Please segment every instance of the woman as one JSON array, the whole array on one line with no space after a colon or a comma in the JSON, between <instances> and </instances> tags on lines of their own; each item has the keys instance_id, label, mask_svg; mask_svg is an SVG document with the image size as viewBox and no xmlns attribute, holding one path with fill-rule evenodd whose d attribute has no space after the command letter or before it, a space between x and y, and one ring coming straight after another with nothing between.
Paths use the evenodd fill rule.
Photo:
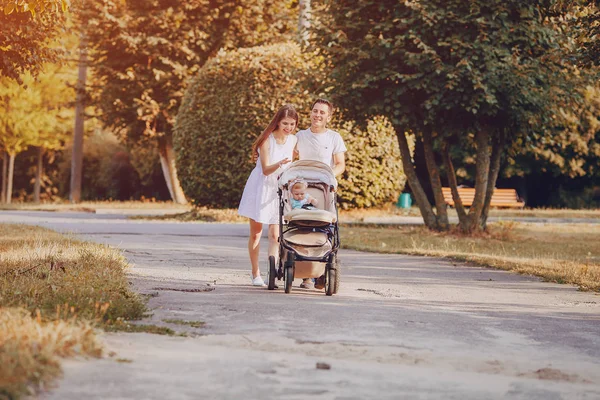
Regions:
<instances>
[{"instance_id":1,"label":"woman","mask_svg":"<svg viewBox=\"0 0 600 400\"><path fill-rule=\"evenodd\" d=\"M279 109L267 127L252 145L252 156L258 156L255 167L247 181L238 210L239 215L249 217L250 231L248 247L252 269L251 273L252 285L257 286L266 286L260 274L258 256L263 224L269 224L269 245L268 254L278 259L278 226L279 222L277 188L277 177L292 159L294 149L296 145L296 138L293 134L298 124L298 114L292 105L285 105Z\"/></svg>"}]
</instances>

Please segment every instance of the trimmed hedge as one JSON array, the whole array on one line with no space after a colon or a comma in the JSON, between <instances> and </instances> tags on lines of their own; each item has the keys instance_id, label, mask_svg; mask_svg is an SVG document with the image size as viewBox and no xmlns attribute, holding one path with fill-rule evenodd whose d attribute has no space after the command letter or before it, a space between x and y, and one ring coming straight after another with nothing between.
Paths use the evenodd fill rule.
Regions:
<instances>
[{"instance_id":1,"label":"trimmed hedge","mask_svg":"<svg viewBox=\"0 0 600 400\"><path fill-rule=\"evenodd\" d=\"M247 179L255 164L251 160L251 144L266 126L279 107L287 103L295 104L300 116L300 129L309 126L310 105L315 98L316 77L325 76L319 66L302 53L296 44L284 43L219 53L216 57L205 64L186 91L176 121L174 135L174 147L177 154L178 174L187 197L197 205L217 207L237 207ZM334 124L331 128L338 130L343 137L348 148L346 156L347 169L340 181L340 205L344 208L377 206L396 200L407 178L403 175L396 136L390 124L383 118L376 118L360 130L354 122Z\"/></svg>"}]
</instances>

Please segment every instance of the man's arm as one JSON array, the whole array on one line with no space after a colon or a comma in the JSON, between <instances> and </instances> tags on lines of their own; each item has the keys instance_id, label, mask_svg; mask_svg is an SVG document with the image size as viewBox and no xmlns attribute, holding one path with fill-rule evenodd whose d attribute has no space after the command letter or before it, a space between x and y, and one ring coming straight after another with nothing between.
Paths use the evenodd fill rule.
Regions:
<instances>
[{"instance_id":1,"label":"man's arm","mask_svg":"<svg viewBox=\"0 0 600 400\"><path fill-rule=\"evenodd\" d=\"M333 155L334 166L333 169L334 175L337 176L341 175L345 170L345 154L344 152L340 152Z\"/></svg>"}]
</instances>

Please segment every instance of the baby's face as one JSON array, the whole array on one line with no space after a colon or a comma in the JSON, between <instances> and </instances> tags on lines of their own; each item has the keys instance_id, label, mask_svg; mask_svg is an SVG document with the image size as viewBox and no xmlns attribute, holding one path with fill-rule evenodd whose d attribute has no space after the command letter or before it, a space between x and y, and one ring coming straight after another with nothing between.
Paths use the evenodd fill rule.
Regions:
<instances>
[{"instance_id":1,"label":"baby's face","mask_svg":"<svg viewBox=\"0 0 600 400\"><path fill-rule=\"evenodd\" d=\"M295 200L301 200L304 198L305 194L305 189L300 187L301 188L296 188L296 187L292 189L292 195Z\"/></svg>"}]
</instances>

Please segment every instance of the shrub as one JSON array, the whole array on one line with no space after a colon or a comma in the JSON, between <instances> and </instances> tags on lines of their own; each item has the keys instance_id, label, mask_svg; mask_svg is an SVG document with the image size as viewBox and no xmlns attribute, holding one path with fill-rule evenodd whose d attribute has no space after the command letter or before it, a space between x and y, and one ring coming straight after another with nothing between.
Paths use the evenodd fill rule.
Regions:
<instances>
[{"instance_id":1,"label":"shrub","mask_svg":"<svg viewBox=\"0 0 600 400\"><path fill-rule=\"evenodd\" d=\"M111 198L117 200L128 200L139 196L140 183L138 174L131 164L128 151L118 140L115 135L107 131L96 130L85 142L83 159L82 200L95 200ZM72 144L68 144L62 154L62 159L59 166L60 193L68 198L70 183Z\"/></svg>"},{"instance_id":2,"label":"shrub","mask_svg":"<svg viewBox=\"0 0 600 400\"><path fill-rule=\"evenodd\" d=\"M285 43L220 53L201 69L186 91L175 123L174 146L177 153L178 173L186 196L198 205L218 207L237 207L246 181L255 164L251 162L251 144L267 125L278 108L285 103L294 103L300 115L300 129L308 126L309 107L316 96L319 76L326 76L320 66L302 54L298 45ZM395 200L404 186L405 180L400 159L396 135L389 122L378 117L361 130L352 122L340 123L332 125L343 137L348 148L346 172L340 180L340 205L345 208L377 206Z\"/></svg>"},{"instance_id":3,"label":"shrub","mask_svg":"<svg viewBox=\"0 0 600 400\"><path fill-rule=\"evenodd\" d=\"M343 209L356 208L367 208L377 206L397 200L400 193L404 188L406 181L399 150L397 137L391 124L385 117L376 117L375 119L367 121L366 127L360 128L353 122L343 123L337 130L342 136L348 149L345 157L346 161L346 169L342 177L338 178L339 186L338 202ZM414 140L410 137L411 152L414 148Z\"/></svg>"}]
</instances>

